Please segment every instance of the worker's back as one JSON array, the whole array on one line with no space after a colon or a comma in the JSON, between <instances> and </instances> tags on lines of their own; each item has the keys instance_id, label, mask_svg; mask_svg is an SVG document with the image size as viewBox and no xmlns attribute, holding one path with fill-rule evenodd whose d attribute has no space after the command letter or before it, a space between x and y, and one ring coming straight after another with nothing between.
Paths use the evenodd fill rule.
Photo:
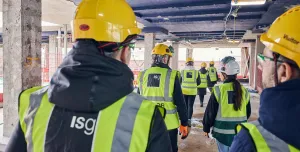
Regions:
<instances>
[{"instance_id":1,"label":"worker's back","mask_svg":"<svg viewBox=\"0 0 300 152\"><path fill-rule=\"evenodd\" d=\"M22 151L26 148L28 152L34 151L35 152L60 152L64 151L73 152L85 152L89 151L96 152L115 152L166 151L170 151L171 147L166 127L162 115L155 104L134 93L132 84L133 74L127 65L113 59L99 55L96 45L91 45L92 41L78 41L53 77L49 87L37 87L26 90L20 95L19 106L19 111L21 130L17 136L13 136L12 144L8 146L8 151ZM24 143L17 143L25 137ZM167 146L157 146L163 143ZM13 150L17 145L19 149Z\"/></svg>"}]
</instances>

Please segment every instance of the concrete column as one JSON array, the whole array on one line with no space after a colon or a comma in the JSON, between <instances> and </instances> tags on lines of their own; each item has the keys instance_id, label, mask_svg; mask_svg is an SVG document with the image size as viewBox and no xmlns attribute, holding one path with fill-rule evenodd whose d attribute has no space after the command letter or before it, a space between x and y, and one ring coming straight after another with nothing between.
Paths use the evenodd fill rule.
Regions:
<instances>
[{"instance_id":1,"label":"concrete column","mask_svg":"<svg viewBox=\"0 0 300 152\"><path fill-rule=\"evenodd\" d=\"M187 59L189 57L193 58L193 49L187 48L186 57Z\"/></svg>"},{"instance_id":2,"label":"concrete column","mask_svg":"<svg viewBox=\"0 0 300 152\"><path fill-rule=\"evenodd\" d=\"M255 89L254 80L255 82L255 76L256 66L255 68L256 64L256 50L255 46L256 47L255 43L250 43L249 52L250 57L250 61L249 72L250 70L249 77L249 83L252 88Z\"/></svg>"},{"instance_id":3,"label":"concrete column","mask_svg":"<svg viewBox=\"0 0 300 152\"><path fill-rule=\"evenodd\" d=\"M172 47L174 48L174 53L172 58L171 67L173 70L178 70L178 66L179 52L179 43L173 43Z\"/></svg>"},{"instance_id":4,"label":"concrete column","mask_svg":"<svg viewBox=\"0 0 300 152\"><path fill-rule=\"evenodd\" d=\"M261 90L262 88L262 69L258 68L259 64L257 59L257 55L260 53L262 54L265 48L265 46L260 40L260 36L257 36L256 41L256 59L255 66L256 68L254 80L254 86L257 90Z\"/></svg>"},{"instance_id":5,"label":"concrete column","mask_svg":"<svg viewBox=\"0 0 300 152\"><path fill-rule=\"evenodd\" d=\"M27 89L33 86L37 86L41 85L41 0L3 0L3 55L5 56L4 61L4 125L3 132L5 137L9 137L11 134L14 128L18 123L18 97L22 90Z\"/></svg>"},{"instance_id":6,"label":"concrete column","mask_svg":"<svg viewBox=\"0 0 300 152\"><path fill-rule=\"evenodd\" d=\"M250 58L249 55L249 49L248 47L244 47L242 48L241 49L241 72L244 78L246 78L248 76L249 70L249 65L248 63Z\"/></svg>"},{"instance_id":7,"label":"concrete column","mask_svg":"<svg viewBox=\"0 0 300 152\"><path fill-rule=\"evenodd\" d=\"M152 62L152 58L151 54L153 47L154 49L155 43L155 34L153 33L147 33L144 35L145 43L144 59L144 69L146 69L150 67Z\"/></svg>"},{"instance_id":8,"label":"concrete column","mask_svg":"<svg viewBox=\"0 0 300 152\"><path fill-rule=\"evenodd\" d=\"M58 65L57 47L58 44L57 39L57 35L50 35L49 38L49 79L51 80L52 77L55 72Z\"/></svg>"}]
</instances>

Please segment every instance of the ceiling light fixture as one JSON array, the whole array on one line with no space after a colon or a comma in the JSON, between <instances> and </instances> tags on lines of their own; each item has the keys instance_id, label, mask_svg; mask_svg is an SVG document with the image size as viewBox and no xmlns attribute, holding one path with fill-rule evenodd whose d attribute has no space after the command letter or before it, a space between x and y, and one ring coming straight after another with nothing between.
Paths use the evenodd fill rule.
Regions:
<instances>
[{"instance_id":1,"label":"ceiling light fixture","mask_svg":"<svg viewBox=\"0 0 300 152\"><path fill-rule=\"evenodd\" d=\"M240 5L262 5L266 3L266 0L232 0L231 5L235 6Z\"/></svg>"}]
</instances>

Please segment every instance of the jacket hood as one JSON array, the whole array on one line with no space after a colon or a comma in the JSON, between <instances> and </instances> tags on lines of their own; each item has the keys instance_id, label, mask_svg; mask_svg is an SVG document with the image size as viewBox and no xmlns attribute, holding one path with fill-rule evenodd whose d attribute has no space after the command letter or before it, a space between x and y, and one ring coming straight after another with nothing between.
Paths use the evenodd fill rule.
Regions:
<instances>
[{"instance_id":1,"label":"jacket hood","mask_svg":"<svg viewBox=\"0 0 300 152\"><path fill-rule=\"evenodd\" d=\"M199 70L201 74L203 74L207 73L207 70L204 68L202 68Z\"/></svg>"},{"instance_id":2,"label":"jacket hood","mask_svg":"<svg viewBox=\"0 0 300 152\"><path fill-rule=\"evenodd\" d=\"M69 54L64 58L63 62L52 77L48 91L49 101L57 106L73 110L87 112L97 112L107 107L133 91L133 74L127 65L121 62L111 58L100 55L100 53L95 42L93 41L78 41L73 47Z\"/></svg>"},{"instance_id":3,"label":"jacket hood","mask_svg":"<svg viewBox=\"0 0 300 152\"><path fill-rule=\"evenodd\" d=\"M300 123L299 119L300 113L300 101L299 97L300 91L300 79L296 79L280 84L275 87L266 89L262 92L261 96L261 100L259 112L260 117L259 120L262 126L269 131L281 139L299 149L300 149L300 139L299 141L300 133Z\"/></svg>"}]
</instances>

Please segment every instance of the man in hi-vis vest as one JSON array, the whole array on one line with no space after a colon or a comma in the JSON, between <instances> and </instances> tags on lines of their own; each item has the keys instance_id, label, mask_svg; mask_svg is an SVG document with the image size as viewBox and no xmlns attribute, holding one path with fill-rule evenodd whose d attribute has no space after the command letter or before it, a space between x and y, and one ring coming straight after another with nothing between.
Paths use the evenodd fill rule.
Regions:
<instances>
[{"instance_id":1,"label":"man in hi-vis vest","mask_svg":"<svg viewBox=\"0 0 300 152\"><path fill-rule=\"evenodd\" d=\"M135 15L131 7L127 4L125 0L83 0L79 5L75 13L75 17L73 21L73 34L75 42L73 48L65 58L60 66L52 78L49 86L43 87L33 87L22 92L19 98L19 123L7 147L6 152L121 152L143 152L147 151L156 152L172 152L169 136L163 118L164 110L160 111L157 105L152 102L133 92L133 73L127 65L130 61L131 51L134 47L134 41L141 30L137 27Z\"/></svg>"},{"instance_id":2,"label":"man in hi-vis vest","mask_svg":"<svg viewBox=\"0 0 300 152\"><path fill-rule=\"evenodd\" d=\"M153 48L152 53L153 64L150 68L145 70L141 72L138 78L139 89L138 92L147 99L156 103L160 106L166 109L166 113L165 122L169 131L173 152L177 152L178 148L177 144L178 128L179 128L182 135L182 139L184 139L188 136L187 125L188 127L187 110L183 97L179 79L180 79L180 74L177 70L172 70L169 66L169 61L172 56L173 52L173 48L168 46L164 44L158 44ZM180 122L178 121L180 117Z\"/></svg>"},{"instance_id":3,"label":"man in hi-vis vest","mask_svg":"<svg viewBox=\"0 0 300 152\"><path fill-rule=\"evenodd\" d=\"M215 86L218 80L218 77L217 70L214 66L215 62L214 64L214 61L211 61L209 65L208 72L209 79L208 80L208 87L211 93L213 87Z\"/></svg>"}]
</instances>

